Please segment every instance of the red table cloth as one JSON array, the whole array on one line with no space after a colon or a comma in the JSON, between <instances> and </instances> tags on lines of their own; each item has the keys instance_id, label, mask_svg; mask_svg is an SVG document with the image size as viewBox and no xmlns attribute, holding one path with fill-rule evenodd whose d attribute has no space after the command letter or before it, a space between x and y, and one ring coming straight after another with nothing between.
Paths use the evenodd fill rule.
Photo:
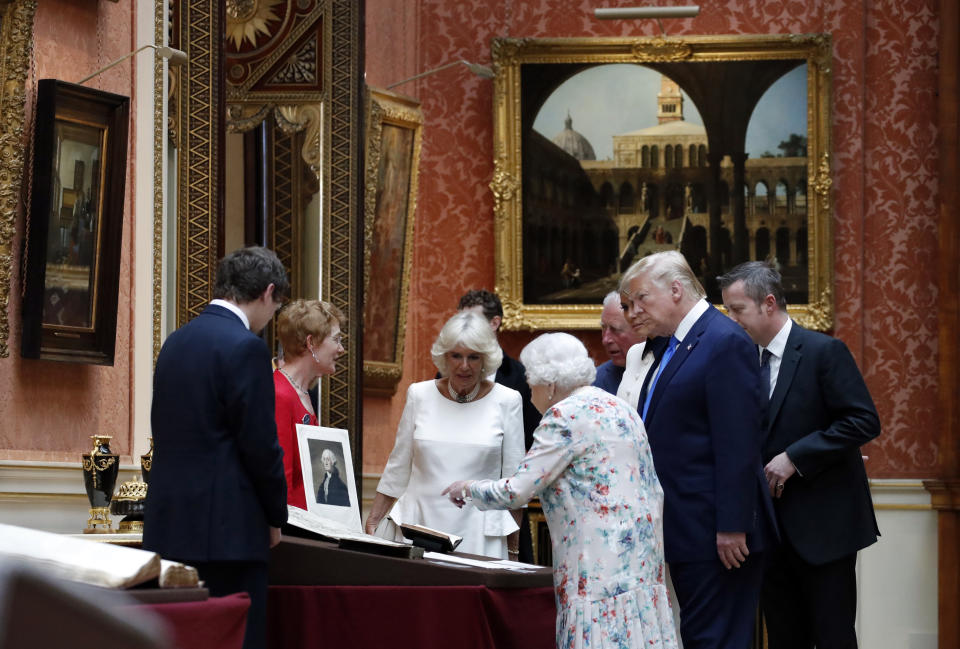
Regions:
<instances>
[{"instance_id":1,"label":"red table cloth","mask_svg":"<svg viewBox=\"0 0 960 649\"><path fill-rule=\"evenodd\" d=\"M152 612L164 621L176 649L241 649L250 601L246 592L222 597L213 597L200 601L172 603L144 604L134 608Z\"/></svg>"},{"instance_id":2,"label":"red table cloth","mask_svg":"<svg viewBox=\"0 0 960 649\"><path fill-rule=\"evenodd\" d=\"M383 647L429 649L550 649L554 648L556 610L552 588L492 589L482 586L270 586L268 601L268 640L270 649L301 649L320 646L358 649Z\"/></svg>"}]
</instances>

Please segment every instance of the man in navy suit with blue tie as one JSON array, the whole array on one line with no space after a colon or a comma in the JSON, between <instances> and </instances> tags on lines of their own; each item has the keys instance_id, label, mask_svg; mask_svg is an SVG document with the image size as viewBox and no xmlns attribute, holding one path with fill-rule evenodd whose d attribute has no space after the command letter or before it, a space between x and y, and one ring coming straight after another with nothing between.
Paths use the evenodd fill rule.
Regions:
<instances>
[{"instance_id":1,"label":"man in navy suit with blue tie","mask_svg":"<svg viewBox=\"0 0 960 649\"><path fill-rule=\"evenodd\" d=\"M630 321L670 340L657 367L650 370L639 401L658 476L664 491L664 548L680 610L681 634L685 649L746 649L751 643L761 583L763 550L776 532L760 456L762 407L760 371L755 346L743 330L706 301L704 290L680 252L669 251L643 257L624 273L620 288Z\"/></svg>"},{"instance_id":2,"label":"man in navy suit with blue tie","mask_svg":"<svg viewBox=\"0 0 960 649\"><path fill-rule=\"evenodd\" d=\"M286 483L274 417L274 392L270 352L258 334L269 322L290 290L286 272L273 251L253 246L233 252L218 264L212 301L201 314L167 337L156 362L151 418L154 452L145 512L143 546L166 558L194 565L213 596L247 591L251 599L243 648L262 649L266 646L267 563L270 549L280 541L280 528L286 521Z\"/></svg>"},{"instance_id":3,"label":"man in navy suit with blue tie","mask_svg":"<svg viewBox=\"0 0 960 649\"><path fill-rule=\"evenodd\" d=\"M880 434L880 422L871 396L852 356L842 341L803 328L789 319L779 272L764 262L746 262L718 279L728 313L760 347L754 356L764 368L769 405L762 454L782 541L767 552L761 600L771 649L857 649L855 626L857 591L855 567L857 552L875 542L879 534L860 448Z\"/></svg>"}]
</instances>

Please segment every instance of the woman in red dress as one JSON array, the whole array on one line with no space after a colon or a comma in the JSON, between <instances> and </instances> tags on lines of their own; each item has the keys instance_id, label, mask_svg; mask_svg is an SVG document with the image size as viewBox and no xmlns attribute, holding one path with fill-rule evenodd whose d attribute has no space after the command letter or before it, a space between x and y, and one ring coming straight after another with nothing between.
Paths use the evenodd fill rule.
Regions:
<instances>
[{"instance_id":1,"label":"woman in red dress","mask_svg":"<svg viewBox=\"0 0 960 649\"><path fill-rule=\"evenodd\" d=\"M276 402L276 424L279 441L284 453L283 459L287 485L287 503L302 509L307 509L296 427L297 424L317 425L317 418L308 391L320 376L334 374L336 361L344 352L341 340L341 326L346 322L343 313L336 307L324 301L298 299L284 308L278 319L277 334L281 349L274 375Z\"/></svg>"}]
</instances>

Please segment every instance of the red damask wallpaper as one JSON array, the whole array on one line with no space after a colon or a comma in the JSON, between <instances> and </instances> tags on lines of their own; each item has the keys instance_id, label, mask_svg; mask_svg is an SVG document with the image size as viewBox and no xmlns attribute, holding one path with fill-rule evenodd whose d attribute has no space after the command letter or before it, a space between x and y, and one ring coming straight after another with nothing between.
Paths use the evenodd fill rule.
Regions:
<instances>
[{"instance_id":1,"label":"red damask wallpaper","mask_svg":"<svg viewBox=\"0 0 960 649\"><path fill-rule=\"evenodd\" d=\"M131 350L133 346L131 284L133 154L128 157L127 195L123 223L115 365L107 367L24 359L20 358L20 277L16 271L11 285L8 315L10 324L9 357L0 360L0 441L0 459L79 462L79 455L89 450L93 433L113 435L112 450L129 455L132 445ZM78 2L71 0L44 0L38 3L34 23L34 79L55 78L73 82L133 50L134 3ZM86 86L133 97L132 62L114 67ZM26 226L21 215L13 246L18 253ZM131 117L129 151L134 151L135 127ZM19 267L19 253L14 262ZM34 82L28 77L28 88Z\"/></svg>"},{"instance_id":2,"label":"red damask wallpaper","mask_svg":"<svg viewBox=\"0 0 960 649\"><path fill-rule=\"evenodd\" d=\"M834 41L833 73L836 335L847 343L858 360L879 409L884 430L879 440L866 448L869 475L880 478L932 477L937 467L937 146L936 102L938 17L936 0L701 0L697 19L664 21L669 34L832 33ZM493 200L488 186L492 173L492 83L453 69L396 89L421 100L425 120L417 224L403 383L393 399L367 397L364 402L364 470L380 472L392 445L407 384L434 375L428 347L462 291L475 287L493 288ZM595 2L568 0L367 0L367 83L382 86L458 58L489 64L491 38L655 35L655 21L597 21L591 16ZM503 338L504 349L515 355L531 336L507 333ZM603 355L597 333L579 333L600 361ZM609 0L603 6L634 6L633 0Z\"/></svg>"}]
</instances>

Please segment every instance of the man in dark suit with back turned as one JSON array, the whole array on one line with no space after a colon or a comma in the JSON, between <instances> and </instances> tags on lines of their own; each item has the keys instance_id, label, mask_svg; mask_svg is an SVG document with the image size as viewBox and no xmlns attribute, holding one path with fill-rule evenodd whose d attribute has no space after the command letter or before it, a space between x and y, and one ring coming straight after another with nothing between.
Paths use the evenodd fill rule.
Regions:
<instances>
[{"instance_id":1,"label":"man in dark suit with back turned","mask_svg":"<svg viewBox=\"0 0 960 649\"><path fill-rule=\"evenodd\" d=\"M286 273L273 251L253 246L233 252L218 263L212 301L201 314L167 337L156 362L151 418L154 453L145 513L143 546L166 558L194 565L213 596L247 591L251 599L243 648L262 649L266 646L267 563L270 549L280 541L280 527L286 520L286 484L274 418L274 394L270 353L258 333L265 327L290 291Z\"/></svg>"},{"instance_id":2,"label":"man in dark suit with back turned","mask_svg":"<svg viewBox=\"0 0 960 649\"><path fill-rule=\"evenodd\" d=\"M664 548L680 610L681 634L685 649L747 649L752 640L762 572L762 552L776 531L760 458L762 406L760 374L755 347L745 333L704 299L704 290L682 255L674 250L643 257L624 273L620 288L630 321L656 335L670 338L657 367L649 371L639 400L657 473L664 491Z\"/></svg>"},{"instance_id":3,"label":"man in dark suit with back turned","mask_svg":"<svg viewBox=\"0 0 960 649\"><path fill-rule=\"evenodd\" d=\"M860 448L881 433L876 409L854 359L842 341L800 327L789 319L779 273L764 262L747 262L718 278L726 307L732 319L743 327L760 349L758 357L764 375L769 371L767 394L770 400L763 449L764 468L781 532L780 546L768 552L761 599L771 649L855 649L856 585L855 567L857 551L877 541L878 531Z\"/></svg>"},{"instance_id":4,"label":"man in dark suit with back turned","mask_svg":"<svg viewBox=\"0 0 960 649\"><path fill-rule=\"evenodd\" d=\"M517 360L509 356L504 351L501 364L492 380L520 393L522 400L522 410L525 447L528 451L533 441L533 434L541 419L541 415L531 401L531 392L526 380L524 366ZM480 289L467 291L459 300L458 311L471 310L485 317L494 331L498 332L504 315L502 302L496 294L486 290ZM518 555L511 552L509 558L527 563L533 563L532 541L526 509L524 508L520 528Z\"/></svg>"}]
</instances>

